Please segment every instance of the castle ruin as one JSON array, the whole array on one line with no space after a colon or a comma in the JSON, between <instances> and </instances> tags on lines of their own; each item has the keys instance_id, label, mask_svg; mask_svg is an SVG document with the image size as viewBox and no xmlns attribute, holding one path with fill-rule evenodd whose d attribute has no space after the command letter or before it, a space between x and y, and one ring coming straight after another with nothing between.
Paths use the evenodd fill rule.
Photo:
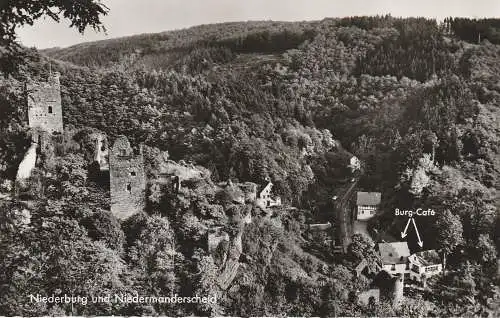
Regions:
<instances>
[{"instance_id":1,"label":"castle ruin","mask_svg":"<svg viewBox=\"0 0 500 318\"><path fill-rule=\"evenodd\" d=\"M105 134L97 133L93 133L90 137L94 144L93 162L97 163L100 171L109 171L109 164L108 159L109 154L107 144L108 146L107 138Z\"/></svg>"},{"instance_id":2,"label":"castle ruin","mask_svg":"<svg viewBox=\"0 0 500 318\"><path fill-rule=\"evenodd\" d=\"M125 136L120 136L115 141L109 153L110 192L111 198L111 213L119 219L125 219L135 214L143 211L145 204L146 181L144 167L142 148L136 153Z\"/></svg>"},{"instance_id":3,"label":"castle ruin","mask_svg":"<svg viewBox=\"0 0 500 318\"><path fill-rule=\"evenodd\" d=\"M40 159L39 153L45 155L53 151L52 138L53 133L63 133L63 124L59 77L59 73L50 74L47 82L36 82L30 81L25 84L27 103L27 110L28 124L32 131L32 142L30 147L26 153L18 168L16 179L16 191L26 187L24 183L31 175L32 171L38 163Z\"/></svg>"},{"instance_id":4,"label":"castle ruin","mask_svg":"<svg viewBox=\"0 0 500 318\"><path fill-rule=\"evenodd\" d=\"M50 133L63 133L63 123L61 99L59 77L59 73L55 73L50 75L47 82L28 82L26 85L28 112L28 122L30 128L43 131Z\"/></svg>"}]
</instances>

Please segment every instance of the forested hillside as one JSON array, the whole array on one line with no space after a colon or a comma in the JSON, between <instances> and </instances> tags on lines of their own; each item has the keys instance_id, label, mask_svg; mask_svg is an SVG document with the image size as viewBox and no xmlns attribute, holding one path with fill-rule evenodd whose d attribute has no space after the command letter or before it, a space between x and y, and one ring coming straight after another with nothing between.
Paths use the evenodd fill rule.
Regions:
<instances>
[{"instance_id":1,"label":"forested hillside","mask_svg":"<svg viewBox=\"0 0 500 318\"><path fill-rule=\"evenodd\" d=\"M497 257L500 246L499 214L500 202L500 54L498 20L447 20L442 24L423 18L399 19L387 16L332 19L310 22L257 22L205 25L183 30L141 35L31 53L19 74L0 81L0 176L5 192L29 144L23 89L25 79L45 79L49 70L61 72L64 126L72 141L63 157L52 163L56 172L49 180L61 193L46 192L27 207L4 201L2 215L3 237L0 256L12 260L0 269L0 312L36 315L66 313L83 314L240 315L333 315L419 315L455 316L485 308L499 310ZM350 293L366 287L367 282L353 276L352 271L361 258L370 258L369 242L355 240L346 257L338 258L316 238L303 238L307 224L331 219L332 199L351 177L347 164L352 154L362 159L364 172L358 185L361 190L382 192L384 215L370 225L370 232L387 232L397 237L405 225L391 213L396 208L433 207L439 216L418 219L427 248L446 250L450 275L435 282L439 297L410 298L396 313L386 303L376 308L355 305ZM207 169L211 178L191 187L185 198L149 198L148 212L122 224L105 212L110 207L101 185L85 182L86 158L75 149L85 149L87 129L105 132L111 140L122 133L134 144L145 143L150 162L166 151L170 160L191 162ZM217 306L96 308L32 308L24 298L10 295L25 295L35 286L40 290L70 285L82 293L102 290L150 293L214 292L222 299ZM255 207L230 207L212 194L215 184L229 179L264 184L269 177L286 203L299 209L282 209L280 227L273 220L259 217ZM243 265L229 290L214 290L217 265L199 246L202 236L213 221L243 233ZM62 244L76 246L29 258L22 250L37 251L37 244ZM244 209L253 210L254 223L242 226ZM66 262L46 269L44 263L64 259L81 267L76 270ZM30 229L20 221L25 210L32 211ZM72 279L71 271L96 275ZM216 210L223 210L224 218L212 217ZM151 176L159 168L147 167ZM447 293L450 288L458 292L451 297ZM50 285L42 279L51 276Z\"/></svg>"}]
</instances>

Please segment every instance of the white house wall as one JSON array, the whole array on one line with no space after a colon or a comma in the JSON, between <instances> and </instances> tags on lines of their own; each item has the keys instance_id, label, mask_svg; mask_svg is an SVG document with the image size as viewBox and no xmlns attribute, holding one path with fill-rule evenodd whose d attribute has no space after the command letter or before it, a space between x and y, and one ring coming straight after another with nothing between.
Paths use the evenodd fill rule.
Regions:
<instances>
[{"instance_id":1,"label":"white house wall","mask_svg":"<svg viewBox=\"0 0 500 318\"><path fill-rule=\"evenodd\" d=\"M376 214L376 209L375 207L363 206L358 206L357 209L357 219L360 220L367 220L373 218Z\"/></svg>"},{"instance_id":2,"label":"white house wall","mask_svg":"<svg viewBox=\"0 0 500 318\"><path fill-rule=\"evenodd\" d=\"M393 271L393 265L391 264L384 264L383 267L384 270L393 275L398 273L403 274L407 273L407 265L405 264L395 264L394 268L396 268Z\"/></svg>"}]
</instances>

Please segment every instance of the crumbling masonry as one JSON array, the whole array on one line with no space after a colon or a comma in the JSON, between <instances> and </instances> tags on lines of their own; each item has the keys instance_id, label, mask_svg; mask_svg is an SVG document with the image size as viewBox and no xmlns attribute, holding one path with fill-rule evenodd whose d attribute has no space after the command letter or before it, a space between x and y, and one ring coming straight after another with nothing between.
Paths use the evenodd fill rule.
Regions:
<instances>
[{"instance_id":1,"label":"crumbling masonry","mask_svg":"<svg viewBox=\"0 0 500 318\"><path fill-rule=\"evenodd\" d=\"M50 133L56 132L61 133L63 132L63 122L61 100L59 76L58 72L50 75L47 82L29 82L26 84L28 111L28 120L30 128L43 131Z\"/></svg>"},{"instance_id":2,"label":"crumbling masonry","mask_svg":"<svg viewBox=\"0 0 500 318\"><path fill-rule=\"evenodd\" d=\"M145 176L142 148L136 153L125 136L120 136L115 141L109 153L110 190L111 200L111 213L119 219L125 219L144 210L145 204L146 181Z\"/></svg>"},{"instance_id":3,"label":"crumbling masonry","mask_svg":"<svg viewBox=\"0 0 500 318\"><path fill-rule=\"evenodd\" d=\"M29 178L39 159L37 148L42 155L48 150L52 148L52 142L51 138L53 133L63 133L63 123L59 76L58 72L50 75L47 82L36 82L30 81L26 83L25 87L26 91L28 124L32 131L32 144L19 166L16 178L16 192L26 187L24 181Z\"/></svg>"}]
</instances>

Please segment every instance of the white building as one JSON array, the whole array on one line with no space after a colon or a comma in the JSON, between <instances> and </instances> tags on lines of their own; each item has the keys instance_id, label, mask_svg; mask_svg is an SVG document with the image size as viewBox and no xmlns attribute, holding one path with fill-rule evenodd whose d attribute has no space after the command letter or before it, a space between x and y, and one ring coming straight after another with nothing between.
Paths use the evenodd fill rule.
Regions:
<instances>
[{"instance_id":1,"label":"white building","mask_svg":"<svg viewBox=\"0 0 500 318\"><path fill-rule=\"evenodd\" d=\"M276 206L281 206L281 199L279 196L275 197L272 196L272 187L273 185L270 181L259 194L259 195L256 201L257 206L261 207L263 209Z\"/></svg>"},{"instance_id":2,"label":"white building","mask_svg":"<svg viewBox=\"0 0 500 318\"><path fill-rule=\"evenodd\" d=\"M407 274L409 269L409 260L410 252L408 247L407 242L394 242L390 243L379 243L378 246L380 255L382 262L382 269L393 275L398 274Z\"/></svg>"},{"instance_id":3,"label":"white building","mask_svg":"<svg viewBox=\"0 0 500 318\"><path fill-rule=\"evenodd\" d=\"M356 209L356 220L366 220L374 217L378 210L378 208L381 202L381 192L357 192Z\"/></svg>"},{"instance_id":4,"label":"white building","mask_svg":"<svg viewBox=\"0 0 500 318\"><path fill-rule=\"evenodd\" d=\"M361 169L361 163L359 159L355 156L351 157L350 159L348 167L351 169L351 172L354 172Z\"/></svg>"},{"instance_id":5,"label":"white building","mask_svg":"<svg viewBox=\"0 0 500 318\"><path fill-rule=\"evenodd\" d=\"M412 254L408 259L410 264L410 268L409 275L411 280L414 280L425 284L427 278L428 278L442 272L442 263L438 253L434 250L428 250Z\"/></svg>"}]
</instances>

